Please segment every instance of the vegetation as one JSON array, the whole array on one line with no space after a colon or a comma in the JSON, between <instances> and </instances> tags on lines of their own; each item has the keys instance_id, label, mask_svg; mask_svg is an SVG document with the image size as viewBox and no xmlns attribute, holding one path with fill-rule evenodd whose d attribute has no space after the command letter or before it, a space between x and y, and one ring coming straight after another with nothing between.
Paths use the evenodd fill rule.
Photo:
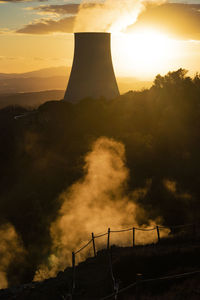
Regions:
<instances>
[{"instance_id":1,"label":"vegetation","mask_svg":"<svg viewBox=\"0 0 200 300\"><path fill-rule=\"evenodd\" d=\"M199 299L199 281L200 273L194 273L200 268L199 256L200 248L199 239L187 238L181 240L176 238L172 239L161 240L161 244L155 244L144 246L129 247L123 248L112 246L109 252L105 250L98 251L97 256L89 258L77 266L75 272L75 281L76 283L73 298L77 300L100 299L113 293L113 284L110 266L109 253L111 254L113 276L119 285L119 290L129 287L118 295L117 299L122 300L149 299L153 300L157 299L190 299L194 300ZM52 278L41 282L36 282L0 291L0 297L2 300L23 299L36 299L40 300L49 299L67 299L72 290L72 268L69 267L62 272L59 272L56 278ZM150 279L159 279L157 278L169 277L168 279L162 280L156 280L152 282L141 282ZM176 278L176 275L191 273L184 277ZM137 286L132 287L129 286L138 281Z\"/></svg>"},{"instance_id":2,"label":"vegetation","mask_svg":"<svg viewBox=\"0 0 200 300\"><path fill-rule=\"evenodd\" d=\"M199 197L200 193L200 140L199 136L200 122L200 75L198 74L193 78L188 77L185 70L181 69L175 72L171 72L164 76L159 75L155 78L153 86L149 89L138 92L129 92L112 101L85 99L76 105L59 101L48 102L42 105L36 110L17 119L13 117L27 112L24 108L16 107L8 107L0 110L0 142L1 148L0 163L1 167L0 178L0 224L8 222L13 224L23 241L26 251L26 256L23 267L16 262L11 265L8 276L10 284L31 281L37 267L48 255L51 244L49 229L51 222L55 220L61 204L57 199L60 193L83 175L83 168L84 156L90 149L91 143L101 136L111 137L124 143L126 151L127 165L130 171L129 190L139 187L143 187L148 183L149 187L148 192L144 198L138 200L148 213L148 219L138 215L138 224L144 224L149 219L153 219L161 216L165 225L195 222L199 221L200 207Z\"/></svg>"}]
</instances>

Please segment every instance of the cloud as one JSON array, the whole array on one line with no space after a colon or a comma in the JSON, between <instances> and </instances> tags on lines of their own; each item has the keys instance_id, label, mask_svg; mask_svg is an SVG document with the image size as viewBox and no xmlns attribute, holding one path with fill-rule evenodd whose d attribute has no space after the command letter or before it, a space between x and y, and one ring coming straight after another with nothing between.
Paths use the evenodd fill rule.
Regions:
<instances>
[{"instance_id":1,"label":"cloud","mask_svg":"<svg viewBox=\"0 0 200 300\"><path fill-rule=\"evenodd\" d=\"M136 21L138 16L141 12L146 7L146 1L142 0L135 0L134 2L131 0L124 0L123 4L120 0L106 0L105 2L93 1L82 1L81 5L68 4L64 5L47 5L41 6L34 8L29 8L29 10L35 10L43 14L55 14L59 15L68 14L77 14L72 17L65 17L59 20L48 19L42 19L27 25L23 28L16 31L19 33L30 33L43 34L53 32L73 32L75 19L76 17L76 22L75 26L77 31L109 31L112 27L116 27L120 31ZM147 0L155 4L159 4L166 0Z\"/></svg>"},{"instance_id":2,"label":"cloud","mask_svg":"<svg viewBox=\"0 0 200 300\"><path fill-rule=\"evenodd\" d=\"M79 4L75 4L69 3L70 4L56 5L42 5L35 7L30 7L26 8L26 10L30 10L37 11L37 14L45 15L46 14L51 14L60 15L71 14L73 15L77 13L80 5Z\"/></svg>"},{"instance_id":3,"label":"cloud","mask_svg":"<svg viewBox=\"0 0 200 300\"><path fill-rule=\"evenodd\" d=\"M47 34L51 33L58 32L72 33L74 29L74 25L75 17L67 17L59 20L53 20L49 18L44 18L32 23L27 25L20 29L16 31L17 33L32 34Z\"/></svg>"},{"instance_id":4,"label":"cloud","mask_svg":"<svg viewBox=\"0 0 200 300\"><path fill-rule=\"evenodd\" d=\"M80 4L76 3L66 3L68 4L58 5L42 5L35 7L29 7L25 8L25 10L34 11L38 14L41 15L54 15L58 16L63 15L75 15L78 13L80 6ZM81 6L85 8L91 8L95 6L97 4L93 3L85 3L81 5ZM100 4L98 5L102 6L104 5Z\"/></svg>"},{"instance_id":5,"label":"cloud","mask_svg":"<svg viewBox=\"0 0 200 300\"><path fill-rule=\"evenodd\" d=\"M8 28L0 28L0 35L2 35L7 34L5 35L10 34L14 32Z\"/></svg>"},{"instance_id":6,"label":"cloud","mask_svg":"<svg viewBox=\"0 0 200 300\"><path fill-rule=\"evenodd\" d=\"M141 28L147 27L152 27L161 31L168 32L172 36L176 38L192 40L200 40L200 4L181 4L170 3L159 6L150 6L140 15L136 24L132 25L128 28L128 32L135 31Z\"/></svg>"},{"instance_id":7,"label":"cloud","mask_svg":"<svg viewBox=\"0 0 200 300\"><path fill-rule=\"evenodd\" d=\"M101 26L101 30L107 30L109 29L107 25L111 24L110 17L112 18L113 13L106 13L105 18L109 19L109 22L104 22L104 15L103 4L98 5L98 10L94 4L81 5L81 15L78 4L68 4L70 3L62 5L41 5L35 8L28 8L31 9L37 10L42 14L47 14L62 15L63 17L58 20L51 18L43 18L25 26L16 31L17 33L36 34L48 34L56 32L60 32L71 33L75 31L83 31L85 30L90 31L95 30L96 27ZM130 18L129 25L125 32L132 32L145 27L152 27L161 31L167 32L172 36L176 38L192 40L200 40L200 4L186 4L168 3L160 5L156 5L151 3L139 15L136 22L134 23L135 20ZM121 13L119 9L117 16L120 25ZM96 16L96 9L101 12L102 17ZM116 21L116 14L114 13L114 21ZM66 14L70 14L74 16L63 16ZM84 15L84 18L80 17Z\"/></svg>"}]
</instances>

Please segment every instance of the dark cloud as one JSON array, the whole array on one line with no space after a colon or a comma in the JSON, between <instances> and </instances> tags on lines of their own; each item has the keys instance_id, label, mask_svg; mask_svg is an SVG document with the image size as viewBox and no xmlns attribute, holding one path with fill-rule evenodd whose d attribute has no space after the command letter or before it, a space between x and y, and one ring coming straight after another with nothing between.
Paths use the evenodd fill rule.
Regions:
<instances>
[{"instance_id":1,"label":"dark cloud","mask_svg":"<svg viewBox=\"0 0 200 300\"><path fill-rule=\"evenodd\" d=\"M55 5L42 5L37 7L33 7L27 8L30 10L39 11L41 13L45 13L43 14L50 13L62 15L65 14L75 14L77 13L79 8L79 4L75 4L69 3L71 4Z\"/></svg>"},{"instance_id":2,"label":"dark cloud","mask_svg":"<svg viewBox=\"0 0 200 300\"><path fill-rule=\"evenodd\" d=\"M76 3L77 4L70 3L66 3L68 4L58 5L42 5L35 7L30 7L26 9L31 10L38 11L39 14L56 14L61 15L70 14L74 15L77 14L78 10L79 10L80 4ZM87 8L91 8L95 6L95 4L93 3L86 3L81 5L83 6L81 7Z\"/></svg>"},{"instance_id":3,"label":"dark cloud","mask_svg":"<svg viewBox=\"0 0 200 300\"><path fill-rule=\"evenodd\" d=\"M60 32L71 33L74 31L74 27L75 19L77 13L80 5L76 4L68 3L69 4L59 5L43 5L36 7L30 7L27 9L31 10L35 10L42 14L51 14L65 15L69 14L75 16L66 16L58 20L48 18L44 18L30 24L28 24L16 31L17 33L34 34L47 34L55 32ZM94 4L86 4L83 6L88 7L94 6Z\"/></svg>"},{"instance_id":4,"label":"dark cloud","mask_svg":"<svg viewBox=\"0 0 200 300\"><path fill-rule=\"evenodd\" d=\"M187 39L200 40L200 4L183 4L170 3L157 6L150 5L139 17L137 22L133 25L128 28L128 31L134 31L141 28L149 27L161 30L167 32L173 36L177 38L183 39ZM34 23L26 25L22 28L16 31L17 33L36 34L46 34L54 32L61 32L72 33L74 25L76 14L78 10L79 6L78 4L67 4L63 5L42 5L32 9L45 13L52 13L61 15L68 14L72 14L75 16L68 17L64 17L59 20L47 19L42 19Z\"/></svg>"},{"instance_id":5,"label":"dark cloud","mask_svg":"<svg viewBox=\"0 0 200 300\"><path fill-rule=\"evenodd\" d=\"M128 31L133 31L143 27L153 27L160 30L168 32L172 36L182 39L200 40L200 4L177 4L173 3L171 4L166 4L159 6L149 6L146 11L143 12L139 17L137 22L133 25L128 28Z\"/></svg>"},{"instance_id":6,"label":"dark cloud","mask_svg":"<svg viewBox=\"0 0 200 300\"><path fill-rule=\"evenodd\" d=\"M30 24L29 24L22 28L16 31L17 33L34 34L47 34L55 32L60 32L71 33L73 32L75 17L67 17L59 20L45 19L41 19L37 22Z\"/></svg>"}]
</instances>

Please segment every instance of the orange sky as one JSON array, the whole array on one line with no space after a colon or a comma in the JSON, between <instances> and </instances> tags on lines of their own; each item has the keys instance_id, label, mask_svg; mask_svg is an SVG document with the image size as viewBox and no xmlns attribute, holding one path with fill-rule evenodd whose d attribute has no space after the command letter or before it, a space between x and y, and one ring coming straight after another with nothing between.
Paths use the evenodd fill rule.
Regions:
<instances>
[{"instance_id":1,"label":"orange sky","mask_svg":"<svg viewBox=\"0 0 200 300\"><path fill-rule=\"evenodd\" d=\"M165 3L161 5L153 4L141 9L142 0L137 0L137 6L131 7L130 1L124 0L128 7L121 8L115 5L115 10L109 9L112 4L112 0L106 0L107 4L106 10L98 7L98 19L96 15L93 5L87 9L87 18L84 19L84 13L82 19L87 30L95 28L102 30L109 30L107 24L111 22L117 24L119 23L122 29L112 35L112 51L114 67L118 76L131 76L138 77L142 79L151 79L158 73L164 73L182 67L190 70L191 74L200 70L200 5L191 3L199 3L196 1L187 1L189 4L183 4L182 1L175 1L179 3ZM19 2L12 1L0 2L0 73L23 72L49 67L65 65L70 66L72 62L73 54L73 36L72 32L77 28L84 25L80 23L81 17L77 18L77 13L79 6L78 1L45 1L41 2L37 1L17 1ZM136 21L133 20L138 13ZM118 0L118 5L122 2Z\"/></svg>"}]
</instances>

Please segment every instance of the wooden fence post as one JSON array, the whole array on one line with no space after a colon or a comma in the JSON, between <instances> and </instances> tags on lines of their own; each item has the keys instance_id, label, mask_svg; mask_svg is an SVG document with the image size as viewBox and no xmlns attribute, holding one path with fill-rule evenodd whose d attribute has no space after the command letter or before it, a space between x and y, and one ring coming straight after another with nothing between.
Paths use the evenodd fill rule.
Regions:
<instances>
[{"instance_id":1,"label":"wooden fence post","mask_svg":"<svg viewBox=\"0 0 200 300\"><path fill-rule=\"evenodd\" d=\"M108 228L108 233L107 246L107 250L109 250L110 246L110 228Z\"/></svg>"},{"instance_id":2,"label":"wooden fence post","mask_svg":"<svg viewBox=\"0 0 200 300\"><path fill-rule=\"evenodd\" d=\"M159 226L156 226L157 231L158 243L160 242L160 237Z\"/></svg>"},{"instance_id":3,"label":"wooden fence post","mask_svg":"<svg viewBox=\"0 0 200 300\"><path fill-rule=\"evenodd\" d=\"M76 253L72 252L72 273L73 271L72 278L72 295L75 289L75 254Z\"/></svg>"},{"instance_id":4,"label":"wooden fence post","mask_svg":"<svg viewBox=\"0 0 200 300\"><path fill-rule=\"evenodd\" d=\"M134 226L132 230L133 236L132 235L133 238L133 248L135 245L135 230Z\"/></svg>"},{"instance_id":5,"label":"wooden fence post","mask_svg":"<svg viewBox=\"0 0 200 300\"><path fill-rule=\"evenodd\" d=\"M92 234L92 239L93 245L94 257L96 257L96 252L95 243L95 239L93 231Z\"/></svg>"}]
</instances>

